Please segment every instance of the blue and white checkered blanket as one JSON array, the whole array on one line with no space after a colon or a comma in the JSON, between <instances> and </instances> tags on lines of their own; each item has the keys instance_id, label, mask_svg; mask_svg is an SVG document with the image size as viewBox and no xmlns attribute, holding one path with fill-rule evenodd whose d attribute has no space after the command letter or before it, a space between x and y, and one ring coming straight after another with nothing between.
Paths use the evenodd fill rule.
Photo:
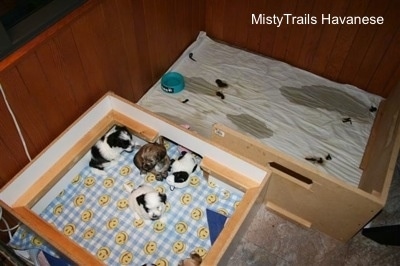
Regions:
<instances>
[{"instance_id":1,"label":"blue and white checkered blanket","mask_svg":"<svg viewBox=\"0 0 400 266\"><path fill-rule=\"evenodd\" d=\"M122 157L117 164L105 170L106 174L95 173L88 165L71 182L48 206L40 215L46 220L108 265L141 265L145 263L153 263L157 265L177 265L180 259L186 258L193 251L204 257L207 253L211 246L210 237L210 228L207 221L206 208L230 217L242 196L205 180L199 167L191 176L190 185L184 188L171 191L168 184L164 182L156 181L154 176L150 174L143 178L133 163L134 153L123 153ZM147 183L159 191L167 194L167 210L159 221L150 221L136 220L132 212L129 208L127 199L130 194L124 189L124 184L136 186ZM25 227L21 227L14 235L9 245L20 248L40 248L50 253L55 254L39 237L30 232ZM177 158L180 153L177 144L170 142L165 142L170 158Z\"/></svg>"}]
</instances>

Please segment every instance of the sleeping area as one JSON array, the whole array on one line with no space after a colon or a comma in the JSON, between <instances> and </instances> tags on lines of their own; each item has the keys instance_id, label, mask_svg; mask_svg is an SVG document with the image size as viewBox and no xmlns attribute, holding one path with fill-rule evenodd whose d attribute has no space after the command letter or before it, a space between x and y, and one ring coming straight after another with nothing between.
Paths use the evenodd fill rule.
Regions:
<instances>
[{"instance_id":1,"label":"sleeping area","mask_svg":"<svg viewBox=\"0 0 400 266\"><path fill-rule=\"evenodd\" d=\"M3 209L10 205L17 218L26 225L18 228L9 245L18 250L41 250L47 257L59 259L58 263L77 263L81 265L113 264L124 265L141 265L146 263L162 265L177 265L195 251L206 265L227 261L235 243L262 204L271 172L266 168L260 167L213 146L209 141L197 137L182 129L156 117L151 113L109 92L53 143L48 149L1 192ZM174 172L169 171L168 178L159 180L153 173L142 174L133 162L135 156L146 143L153 143L161 136L165 138L164 145L170 159L183 163L179 160L181 153L190 154L193 161L184 184L173 177ZM100 169L93 166L91 147L117 130L118 127L126 127L133 136L133 150L126 150L110 165ZM144 208L149 215L138 215L131 202L131 197L136 189L140 190L143 186L150 187L160 196L165 196L161 213L155 218L151 216L154 200L146 198L152 191L144 193ZM183 168L171 162L171 168L178 172ZM132 196L135 203L139 197ZM78 132L88 132L82 136Z\"/></svg>"},{"instance_id":2,"label":"sleeping area","mask_svg":"<svg viewBox=\"0 0 400 266\"><path fill-rule=\"evenodd\" d=\"M279 3L270 0L262 1L135 1L88 0L80 2L57 21L3 57L0 62L0 114L2 118L0 144L4 155L0 161L0 219L11 222L1 236L9 248L36 266L39 259L53 261L54 265L153 265L170 266L189 261L195 265L227 265L243 236L261 207L302 227L318 231L340 243L349 241L385 208L400 148L400 75L398 3L388 0L359 3L340 0L328 5L322 1ZM282 23L278 26L251 22L252 15L257 17L290 14L302 17L321 15L381 17L380 23L366 25L339 23Z\"/></svg>"}]
</instances>

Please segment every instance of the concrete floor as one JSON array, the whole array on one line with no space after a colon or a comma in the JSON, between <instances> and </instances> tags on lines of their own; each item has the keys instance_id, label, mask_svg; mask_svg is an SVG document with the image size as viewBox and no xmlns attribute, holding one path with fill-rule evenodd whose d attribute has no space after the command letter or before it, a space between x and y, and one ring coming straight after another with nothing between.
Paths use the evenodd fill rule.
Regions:
<instances>
[{"instance_id":1,"label":"concrete floor","mask_svg":"<svg viewBox=\"0 0 400 266\"><path fill-rule=\"evenodd\" d=\"M344 266L367 265L375 266L382 265L389 265L391 266L400 265L400 246L390 246L382 245L366 237L359 233L347 243L343 243L315 230L306 228L286 220L262 207L249 227L229 262L228 266L257 265L261 266L278 265L286 266L289 265L336 265ZM388 200L384 209L374 218L370 224L371 227L378 226L400 224L400 163L398 162L395 174L393 178Z\"/></svg>"}]
</instances>

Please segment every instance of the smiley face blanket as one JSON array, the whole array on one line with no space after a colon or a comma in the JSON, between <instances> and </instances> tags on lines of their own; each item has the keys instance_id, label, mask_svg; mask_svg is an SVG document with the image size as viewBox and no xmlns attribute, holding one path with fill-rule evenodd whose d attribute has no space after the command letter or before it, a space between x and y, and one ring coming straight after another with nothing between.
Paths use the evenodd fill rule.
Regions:
<instances>
[{"instance_id":1,"label":"smiley face blanket","mask_svg":"<svg viewBox=\"0 0 400 266\"><path fill-rule=\"evenodd\" d=\"M210 225L207 218L207 209L228 217L231 216L243 196L236 192L218 186L211 182L207 182L199 168L191 174L189 185L183 188L171 190L169 185L164 181L157 181L153 175L149 174L145 177L141 176L138 169L133 164L134 153L124 153L117 164L105 170L103 174L96 173L87 165L48 206L40 215L42 217L95 256L107 265L141 265L147 263L152 263L158 265L177 265L179 260L188 257L193 250L204 258L211 246L210 235ZM128 199L129 193L124 189L124 184L136 187L145 183L150 184L158 191L167 194L166 211L160 220L154 221L135 219L134 215L128 206ZM17 230L9 245L23 249L32 248L40 248L51 254L57 254L37 236L24 227ZM170 158L178 158L180 154L177 144L167 141L165 144Z\"/></svg>"}]
</instances>

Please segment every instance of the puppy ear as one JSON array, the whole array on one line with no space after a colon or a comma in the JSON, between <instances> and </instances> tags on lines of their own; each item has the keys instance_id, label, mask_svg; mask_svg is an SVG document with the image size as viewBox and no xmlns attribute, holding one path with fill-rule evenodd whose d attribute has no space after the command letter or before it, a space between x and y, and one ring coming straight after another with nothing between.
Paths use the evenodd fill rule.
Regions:
<instances>
[{"instance_id":1,"label":"puppy ear","mask_svg":"<svg viewBox=\"0 0 400 266\"><path fill-rule=\"evenodd\" d=\"M166 203L167 198L166 194L162 193L159 193L160 201L164 203L165 205Z\"/></svg>"},{"instance_id":2,"label":"puppy ear","mask_svg":"<svg viewBox=\"0 0 400 266\"><path fill-rule=\"evenodd\" d=\"M170 162L169 166L168 171L171 171L172 170L172 166L175 161L175 159L171 159Z\"/></svg>"},{"instance_id":3,"label":"puppy ear","mask_svg":"<svg viewBox=\"0 0 400 266\"><path fill-rule=\"evenodd\" d=\"M144 208L145 206L145 194L141 194L143 195L138 195L140 196L136 197L136 200L139 206L142 205Z\"/></svg>"},{"instance_id":4,"label":"puppy ear","mask_svg":"<svg viewBox=\"0 0 400 266\"><path fill-rule=\"evenodd\" d=\"M186 151L182 151L179 157L178 156L178 160L180 160L184 157L187 152Z\"/></svg>"},{"instance_id":5,"label":"puppy ear","mask_svg":"<svg viewBox=\"0 0 400 266\"><path fill-rule=\"evenodd\" d=\"M198 264L199 265L200 265L202 261L202 257L198 254L194 252L190 254L191 259L195 260Z\"/></svg>"},{"instance_id":6,"label":"puppy ear","mask_svg":"<svg viewBox=\"0 0 400 266\"><path fill-rule=\"evenodd\" d=\"M163 159L167 156L167 154L166 150L164 146L161 146L157 151L156 155L157 157L157 161L159 161Z\"/></svg>"},{"instance_id":7,"label":"puppy ear","mask_svg":"<svg viewBox=\"0 0 400 266\"><path fill-rule=\"evenodd\" d=\"M188 173L184 171L179 171L181 172L177 172L173 173L174 177L175 177L174 180L177 183L182 183L186 181L188 179L189 175Z\"/></svg>"},{"instance_id":8,"label":"puppy ear","mask_svg":"<svg viewBox=\"0 0 400 266\"><path fill-rule=\"evenodd\" d=\"M192 170L192 173L195 172L196 168L197 168L197 164L195 164Z\"/></svg>"}]
</instances>

